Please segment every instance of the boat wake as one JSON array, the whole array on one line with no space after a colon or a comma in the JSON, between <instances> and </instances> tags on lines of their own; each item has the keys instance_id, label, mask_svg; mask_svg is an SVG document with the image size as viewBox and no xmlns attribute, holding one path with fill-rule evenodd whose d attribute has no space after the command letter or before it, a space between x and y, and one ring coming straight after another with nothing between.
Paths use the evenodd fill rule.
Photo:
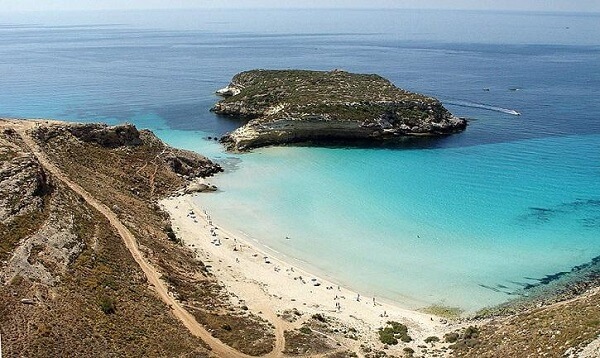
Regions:
<instances>
[{"instance_id":1,"label":"boat wake","mask_svg":"<svg viewBox=\"0 0 600 358\"><path fill-rule=\"evenodd\" d=\"M474 108L492 111L513 115L518 116L522 114L515 110L484 104L474 102L464 101L459 100L457 101L446 101L445 103L452 105L463 107Z\"/></svg>"}]
</instances>

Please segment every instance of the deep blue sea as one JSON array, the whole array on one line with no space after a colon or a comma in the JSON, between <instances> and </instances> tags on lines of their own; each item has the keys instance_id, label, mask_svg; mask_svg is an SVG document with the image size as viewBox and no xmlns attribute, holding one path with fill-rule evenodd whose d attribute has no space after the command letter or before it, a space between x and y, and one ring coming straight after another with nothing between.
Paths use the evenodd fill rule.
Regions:
<instances>
[{"instance_id":1,"label":"deep blue sea","mask_svg":"<svg viewBox=\"0 0 600 358\"><path fill-rule=\"evenodd\" d=\"M471 311L525 294L523 288L600 256L600 18L600 14L579 14L394 10L193 10L185 11L21 13L0 14L0 116L56 118L77 121L129 122L148 128L173 145L198 151L222 162L228 172L213 179L222 191L198 197L198 205L210 211L216 223L237 231L264 246L359 291L415 307L437 304L455 306ZM218 143L207 139L232 130L242 123L208 112L217 99L213 91L226 85L235 73L254 68L342 69L354 72L377 73L392 80L397 86L439 98L454 114L471 119L466 132L444 138L415 140L397 149L318 148L296 147L268 148L242 155L225 154Z\"/></svg>"}]
</instances>

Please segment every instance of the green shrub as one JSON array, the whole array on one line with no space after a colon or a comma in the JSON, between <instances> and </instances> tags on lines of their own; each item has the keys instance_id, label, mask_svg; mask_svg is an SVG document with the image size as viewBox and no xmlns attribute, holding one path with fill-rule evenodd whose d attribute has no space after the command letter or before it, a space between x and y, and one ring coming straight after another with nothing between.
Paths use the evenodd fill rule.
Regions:
<instances>
[{"instance_id":1,"label":"green shrub","mask_svg":"<svg viewBox=\"0 0 600 358\"><path fill-rule=\"evenodd\" d=\"M419 310L421 311L430 314L449 319L457 319L463 314L463 310L457 307L453 307L438 305L433 305Z\"/></svg>"},{"instance_id":2,"label":"green shrub","mask_svg":"<svg viewBox=\"0 0 600 358\"><path fill-rule=\"evenodd\" d=\"M449 348L455 350L464 350L468 348L473 348L479 345L479 341L475 339L462 339L451 345L450 344Z\"/></svg>"},{"instance_id":3,"label":"green shrub","mask_svg":"<svg viewBox=\"0 0 600 358\"><path fill-rule=\"evenodd\" d=\"M385 344L393 345L398 344L398 338L402 341L407 343L413 340L408 334L408 327L398 322L392 321L388 321L386 327L379 329L380 341Z\"/></svg>"},{"instance_id":4,"label":"green shrub","mask_svg":"<svg viewBox=\"0 0 600 358\"><path fill-rule=\"evenodd\" d=\"M316 320L324 323L325 321L326 323L326 319L322 314L318 313L317 314L313 314L312 317L312 318Z\"/></svg>"},{"instance_id":5,"label":"green shrub","mask_svg":"<svg viewBox=\"0 0 600 358\"><path fill-rule=\"evenodd\" d=\"M166 231L167 237L170 241L180 244L178 243L181 243L180 239L178 239L171 226L172 225L166 225L164 228L165 233Z\"/></svg>"},{"instance_id":6,"label":"green shrub","mask_svg":"<svg viewBox=\"0 0 600 358\"><path fill-rule=\"evenodd\" d=\"M312 331L309 327L305 326L303 326L298 330L302 333L308 335L312 333Z\"/></svg>"},{"instance_id":7,"label":"green shrub","mask_svg":"<svg viewBox=\"0 0 600 358\"><path fill-rule=\"evenodd\" d=\"M465 331L462 338L467 339L473 338L477 338L479 334L479 330L477 327L473 326L469 326Z\"/></svg>"},{"instance_id":8,"label":"green shrub","mask_svg":"<svg viewBox=\"0 0 600 358\"><path fill-rule=\"evenodd\" d=\"M389 345L394 345L398 344L398 341L393 332L392 332L386 328L387 329L380 329L379 332L379 338L382 343Z\"/></svg>"},{"instance_id":9,"label":"green shrub","mask_svg":"<svg viewBox=\"0 0 600 358\"><path fill-rule=\"evenodd\" d=\"M473 348L479 345L480 343L478 339L479 333L479 329L474 326L469 326L464 330L462 334L453 333L451 338L455 341L451 341L446 338L446 342L455 343L448 348L455 349L460 349Z\"/></svg>"},{"instance_id":10,"label":"green shrub","mask_svg":"<svg viewBox=\"0 0 600 358\"><path fill-rule=\"evenodd\" d=\"M415 353L414 349L413 349L409 347L405 347L403 350L405 356L408 357L413 357L414 352Z\"/></svg>"},{"instance_id":11,"label":"green shrub","mask_svg":"<svg viewBox=\"0 0 600 358\"><path fill-rule=\"evenodd\" d=\"M440 341L439 337L435 336L431 336L427 337L424 341L426 342L424 343L433 343L438 342Z\"/></svg>"},{"instance_id":12,"label":"green shrub","mask_svg":"<svg viewBox=\"0 0 600 358\"><path fill-rule=\"evenodd\" d=\"M113 314L116 312L115 301L113 298L107 297L103 297L100 301L100 307L102 311L106 314Z\"/></svg>"},{"instance_id":13,"label":"green shrub","mask_svg":"<svg viewBox=\"0 0 600 358\"><path fill-rule=\"evenodd\" d=\"M459 336L459 334L455 332L451 332L453 333L446 333L444 336L444 341L448 343L454 343L458 340Z\"/></svg>"}]
</instances>

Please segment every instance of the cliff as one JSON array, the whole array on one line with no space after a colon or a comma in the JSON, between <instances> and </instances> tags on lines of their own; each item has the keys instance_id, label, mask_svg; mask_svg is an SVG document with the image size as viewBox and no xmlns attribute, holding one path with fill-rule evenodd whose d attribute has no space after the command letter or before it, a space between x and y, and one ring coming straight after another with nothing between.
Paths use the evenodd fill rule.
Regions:
<instances>
[{"instance_id":1,"label":"cliff","mask_svg":"<svg viewBox=\"0 0 600 358\"><path fill-rule=\"evenodd\" d=\"M217 114L248 119L246 124L221 139L230 150L245 150L262 146L304 142L320 144L345 143L375 143L392 140L407 136L430 136L450 134L464 130L467 124L465 120L454 116L436 99L400 89L384 78L373 74L355 74L337 70L328 72L300 70L254 70L236 74L227 87L216 92L224 98L211 109Z\"/></svg>"}]
</instances>

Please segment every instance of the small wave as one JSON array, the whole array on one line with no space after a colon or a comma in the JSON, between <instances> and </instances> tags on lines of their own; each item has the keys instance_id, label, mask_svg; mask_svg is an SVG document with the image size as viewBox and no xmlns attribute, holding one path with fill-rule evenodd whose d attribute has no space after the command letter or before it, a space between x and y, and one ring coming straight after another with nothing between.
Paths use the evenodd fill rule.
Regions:
<instances>
[{"instance_id":1,"label":"small wave","mask_svg":"<svg viewBox=\"0 0 600 358\"><path fill-rule=\"evenodd\" d=\"M475 108L492 111L513 115L518 116L522 114L514 109L509 109L490 105L473 102L465 101L446 101L447 104L458 106L462 107Z\"/></svg>"}]
</instances>

